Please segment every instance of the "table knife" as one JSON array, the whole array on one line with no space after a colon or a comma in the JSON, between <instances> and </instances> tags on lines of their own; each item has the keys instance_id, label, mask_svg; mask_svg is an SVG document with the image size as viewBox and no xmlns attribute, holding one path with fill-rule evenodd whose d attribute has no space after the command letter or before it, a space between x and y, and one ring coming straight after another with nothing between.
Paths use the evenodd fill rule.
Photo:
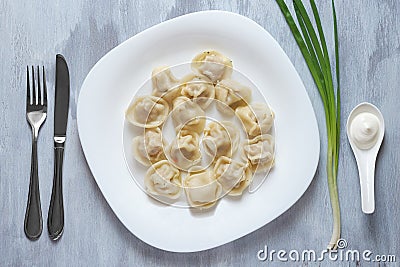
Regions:
<instances>
[{"instance_id":1,"label":"table knife","mask_svg":"<svg viewBox=\"0 0 400 267\"><path fill-rule=\"evenodd\" d=\"M64 227L64 212L62 186L62 172L64 152L64 147L66 139L66 131L67 127L69 103L70 89L69 73L67 64L63 56L57 53L56 58L55 104L54 113L54 145L55 157L54 172L53 185L47 223L49 235L52 240L56 240L62 235Z\"/></svg>"}]
</instances>

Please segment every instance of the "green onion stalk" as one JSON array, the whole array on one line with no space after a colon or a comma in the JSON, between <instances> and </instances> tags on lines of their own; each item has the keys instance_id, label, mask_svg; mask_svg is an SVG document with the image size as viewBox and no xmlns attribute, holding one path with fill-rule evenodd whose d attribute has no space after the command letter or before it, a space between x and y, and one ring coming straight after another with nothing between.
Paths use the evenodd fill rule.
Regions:
<instances>
[{"instance_id":1,"label":"green onion stalk","mask_svg":"<svg viewBox=\"0 0 400 267\"><path fill-rule=\"evenodd\" d=\"M336 249L338 240L340 239L340 210L337 183L338 165L340 141L340 100L339 55L338 42L337 21L334 0L332 0L335 50L336 80L336 91L335 89L332 76L333 69L330 61L324 33L321 23L320 17L314 0L310 0L311 7L316 26L316 30L313 25L307 12L301 0L293 0L294 9L300 30L297 26L284 0L276 0L299 47L309 69L320 95L324 108L327 133L327 175L330 198L333 216L333 231L331 240L327 249Z\"/></svg>"}]
</instances>

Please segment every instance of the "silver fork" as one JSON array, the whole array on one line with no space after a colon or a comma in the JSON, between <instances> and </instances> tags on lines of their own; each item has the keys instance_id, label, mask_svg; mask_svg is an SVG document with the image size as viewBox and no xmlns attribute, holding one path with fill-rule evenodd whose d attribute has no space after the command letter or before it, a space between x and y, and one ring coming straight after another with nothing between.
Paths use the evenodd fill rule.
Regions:
<instances>
[{"instance_id":1,"label":"silver fork","mask_svg":"<svg viewBox=\"0 0 400 267\"><path fill-rule=\"evenodd\" d=\"M44 67L42 68L43 78L41 87L39 66L37 66L37 86L36 88L34 67L32 65L32 89L30 85L29 72L29 68L27 65L27 88L26 111L26 117L32 129L32 146L31 169L30 177L29 192L24 224L24 230L27 237L32 240L35 240L39 238L42 232L42 214L41 209L39 188L38 171L37 146L37 142L39 130L46 119L47 115L47 92ZM32 98L31 95L31 89L32 91ZM43 88L43 94L41 91Z\"/></svg>"}]
</instances>

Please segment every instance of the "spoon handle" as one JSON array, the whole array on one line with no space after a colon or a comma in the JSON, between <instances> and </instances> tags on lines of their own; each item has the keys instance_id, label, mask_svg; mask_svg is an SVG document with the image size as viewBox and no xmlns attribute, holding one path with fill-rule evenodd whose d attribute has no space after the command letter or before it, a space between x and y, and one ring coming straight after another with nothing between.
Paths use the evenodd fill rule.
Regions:
<instances>
[{"instance_id":1,"label":"spoon handle","mask_svg":"<svg viewBox=\"0 0 400 267\"><path fill-rule=\"evenodd\" d=\"M359 173L360 179L361 193L362 211L367 214L371 214L374 212L375 208L375 204L374 183L375 161L376 160L369 160L368 163L363 166L359 166Z\"/></svg>"}]
</instances>

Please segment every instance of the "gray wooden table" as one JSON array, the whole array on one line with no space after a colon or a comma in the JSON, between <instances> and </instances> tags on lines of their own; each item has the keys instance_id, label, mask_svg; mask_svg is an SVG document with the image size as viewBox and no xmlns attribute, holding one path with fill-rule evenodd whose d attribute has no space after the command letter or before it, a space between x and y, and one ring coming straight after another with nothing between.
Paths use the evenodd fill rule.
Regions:
<instances>
[{"instance_id":1,"label":"gray wooden table","mask_svg":"<svg viewBox=\"0 0 400 267\"><path fill-rule=\"evenodd\" d=\"M321 250L326 246L331 234L331 215L325 170L325 133L321 101L304 61L275 2L271 0L218 1L204 0L141 0L95 1L91 0L55 1L46 0L26 1L2 0L0 6L0 120L4 124L0 128L0 266L110 266L119 265L142 266L210 266L249 266L264 265L271 262L259 262L256 253L266 245L271 250ZM104 199L86 163L78 136L76 121L76 106L81 85L85 77L94 64L113 47L139 32L156 24L183 14L207 9L218 9L236 12L251 18L268 30L278 41L294 64L305 84L318 118L322 140L320 163L314 180L302 198L289 210L271 223L247 236L218 248L198 253L180 254L161 251L147 245L131 234L119 221ZM396 266L400 261L400 214L399 210L400 194L399 152L400 44L400 2L395 0L356 0L352 1L337 1L341 60L342 104L343 127L350 111L358 102L369 101L381 108L386 121L386 134L376 167L376 213L368 216L361 212L357 168L344 129L341 133L340 169L338 181L342 216L342 237L347 240L349 249L370 250L375 254L396 254L397 263L380 263L380 266ZM31 133L25 118L25 66L29 64L44 64L48 70L49 99L54 99L54 62L56 53L62 53L69 60L71 79L71 98L68 137L64 167L64 182L66 225L62 240L51 242L45 229L39 241L31 242L24 235L23 224L28 188L30 165ZM42 209L46 220L53 175L53 106L50 105L48 118L39 137L39 168ZM318 1L323 23L330 34L332 25L330 1ZM357 262L327 261L321 265L357 266ZM317 262L290 262L288 266L322 264ZM274 259L273 265L283 264ZM329 33L328 42L333 43ZM368 263L361 261L362 267Z\"/></svg>"}]
</instances>

